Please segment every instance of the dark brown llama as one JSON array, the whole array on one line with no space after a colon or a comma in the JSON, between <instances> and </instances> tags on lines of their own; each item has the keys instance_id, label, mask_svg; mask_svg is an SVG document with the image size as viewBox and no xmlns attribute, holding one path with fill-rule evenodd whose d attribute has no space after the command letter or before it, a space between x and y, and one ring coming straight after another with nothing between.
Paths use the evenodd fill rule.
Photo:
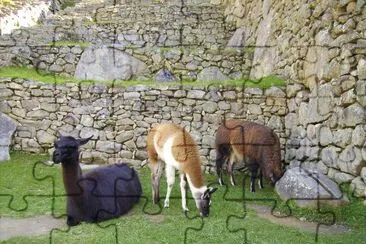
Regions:
<instances>
[{"instance_id":1,"label":"dark brown llama","mask_svg":"<svg viewBox=\"0 0 366 244\"><path fill-rule=\"evenodd\" d=\"M237 120L226 120L219 127L217 131L215 144L216 150L216 162L217 172L220 184L223 185L222 176L222 168L224 163L227 162L228 166L228 170L232 185L236 185L233 174L233 163L240 161L244 161L246 165L251 171L251 181L250 190L255 193L255 180L259 172L259 185L261 189L263 187L262 178L263 175L274 185L277 180L282 176L281 167L281 155L279 137L268 127L257 123Z\"/></svg>"},{"instance_id":2,"label":"dark brown llama","mask_svg":"<svg viewBox=\"0 0 366 244\"><path fill-rule=\"evenodd\" d=\"M64 185L67 196L67 224L70 226L76 225L82 221L89 222L97 222L117 217L126 213L138 202L142 192L141 184L135 170L124 164L119 164L96 168L83 176L79 163L79 146L86 144L92 138L80 139L76 139L70 136L62 136L54 143L55 149L52 160L56 163L62 163L62 168Z\"/></svg>"}]
</instances>

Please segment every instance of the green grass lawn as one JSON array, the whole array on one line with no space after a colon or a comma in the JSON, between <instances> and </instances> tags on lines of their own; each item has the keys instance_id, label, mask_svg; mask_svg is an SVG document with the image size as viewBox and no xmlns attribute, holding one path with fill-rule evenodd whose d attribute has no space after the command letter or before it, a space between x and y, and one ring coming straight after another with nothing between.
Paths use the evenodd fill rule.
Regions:
<instances>
[{"instance_id":1,"label":"green grass lawn","mask_svg":"<svg viewBox=\"0 0 366 244\"><path fill-rule=\"evenodd\" d=\"M104 230L95 224L88 224L84 223L71 228L67 233L55 230L52 234L52 243L115 243L115 228L119 243L183 243L186 239L186 243L242 243L246 238L249 243L315 243L315 237L314 233L272 223L257 216L254 210L247 208L247 204L273 205L276 200L279 206L275 209L285 214L287 209L284 203L279 201L272 187L265 184L265 188L253 193L245 191L244 195L247 200L242 200L243 194L242 187L221 187L213 196L210 217L202 219L196 216L198 212L192 198L187 201L190 211L187 218L183 213L181 207L178 177L174 186L169 209L162 209L151 203L150 169L144 168L139 170L139 176L143 186L143 197L137 206L126 216L100 223L101 227L110 226ZM0 216L19 218L41 215L54 215L54 217L61 217L66 223L66 218L64 217L66 204L60 166L47 166L39 162L43 160L47 160L49 156L11 152L12 161L0 163ZM352 229L351 233L341 234L319 234L319 243L359 243L366 238L366 207L361 201L351 197L351 203L347 206L335 209L325 208L320 210L334 212L336 219L336 223L346 225ZM292 215L330 224L331 218L319 214L315 209L300 209L293 207ZM7 240L6 243L48 243L50 236L45 235L37 237L18 237ZM216 184L216 175L205 175L205 179L209 183ZM161 187L161 195L164 196L166 191L166 182L163 176ZM241 181L244 177L237 175L237 182ZM9 206L10 195L15 196ZM53 190L56 197L52 202ZM249 186L246 180L245 189ZM231 215L239 216L227 218Z\"/></svg>"},{"instance_id":2,"label":"green grass lawn","mask_svg":"<svg viewBox=\"0 0 366 244\"><path fill-rule=\"evenodd\" d=\"M217 81L209 82L193 81L171 82L168 83L162 82L161 83L149 80L145 81L138 80L120 81L110 81L98 82L91 80L84 80L52 74L48 74L36 69L29 69L24 67L10 66L0 68L0 77L7 78L19 78L31 80L35 81L39 81L50 84L82 83L87 83L91 84L96 83L102 83L108 86L112 86L112 82L116 86L121 86L125 87L137 85L145 85L154 87L157 86L175 85L192 86L209 86L213 85L232 86L242 87L243 86L247 87L268 88L272 86L284 87L287 84L284 80L277 77L271 76L265 77L261 79L255 80L239 80Z\"/></svg>"}]
</instances>

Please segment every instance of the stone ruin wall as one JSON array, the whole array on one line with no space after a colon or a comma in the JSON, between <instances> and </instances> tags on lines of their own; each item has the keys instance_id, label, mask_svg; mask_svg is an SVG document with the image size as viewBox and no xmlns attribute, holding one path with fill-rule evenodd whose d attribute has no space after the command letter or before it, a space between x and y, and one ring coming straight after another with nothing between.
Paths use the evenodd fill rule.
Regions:
<instances>
[{"instance_id":1,"label":"stone ruin wall","mask_svg":"<svg viewBox=\"0 0 366 244\"><path fill-rule=\"evenodd\" d=\"M98 163L113 163L122 161L139 167L147 157L146 146L146 138L147 132L154 124L166 121L176 123L181 125L191 132L199 147L203 164L206 171L214 173L215 157L214 141L217 128L224 118L233 118L244 119L266 124L275 130L281 138L282 150L284 156L285 137L284 118L287 113L285 93L282 89L273 87L265 90L257 88L206 86L195 86L161 85L155 88L142 85L129 87L107 86L100 84L79 84L53 85L19 79L1 79L0 86L0 112L5 113L19 123L12 144L13 149L39 153L51 151L58 131L67 135L78 137L87 137L93 135L93 140L83 147L82 157L83 161Z\"/></svg>"},{"instance_id":2,"label":"stone ruin wall","mask_svg":"<svg viewBox=\"0 0 366 244\"><path fill-rule=\"evenodd\" d=\"M319 168L338 183L352 182L356 187L355 195L366 197L366 49L366 1L354 1L350 0L340 1L286 1L264 0L260 5L256 1L242 0L228 0L226 12L227 20L236 22L237 27L241 29L245 36L244 46L256 46L253 57L253 67L250 72L251 77L260 77L270 74L276 74L289 79L286 95L288 113L285 117L285 124L287 141L285 160L291 164Z\"/></svg>"}]
</instances>

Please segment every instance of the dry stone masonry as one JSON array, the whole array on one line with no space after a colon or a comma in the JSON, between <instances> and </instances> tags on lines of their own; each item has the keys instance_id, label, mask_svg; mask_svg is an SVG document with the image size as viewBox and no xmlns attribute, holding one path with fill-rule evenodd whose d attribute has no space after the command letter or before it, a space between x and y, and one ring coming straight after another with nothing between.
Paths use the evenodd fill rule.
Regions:
<instances>
[{"instance_id":1,"label":"dry stone masonry","mask_svg":"<svg viewBox=\"0 0 366 244\"><path fill-rule=\"evenodd\" d=\"M13 149L34 152L47 152L52 148L58 131L66 135L71 135L75 137L86 137L93 136L93 140L86 145L82 154L83 161L98 163L111 163L123 161L138 166L147 158L146 147L146 137L148 129L158 122L169 121L180 124L192 133L199 146L203 162L207 172L214 172L215 151L214 147L215 133L218 126L224 118L240 118L259 122L271 126L281 137L281 144L285 146L284 117L287 111L284 91L278 88L270 88L264 91L257 88L206 86L194 86L162 85L151 87L142 85L128 87L108 86L101 84L70 83L65 85L53 85L19 79L2 79L0 83L0 112L5 113L20 123L15 134L13 144Z\"/></svg>"}]
</instances>

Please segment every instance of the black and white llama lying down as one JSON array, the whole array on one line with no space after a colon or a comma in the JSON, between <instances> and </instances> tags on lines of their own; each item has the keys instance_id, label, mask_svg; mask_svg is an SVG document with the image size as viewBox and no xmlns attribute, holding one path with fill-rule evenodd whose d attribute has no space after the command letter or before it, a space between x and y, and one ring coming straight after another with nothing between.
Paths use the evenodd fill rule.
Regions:
<instances>
[{"instance_id":1,"label":"black and white llama lying down","mask_svg":"<svg viewBox=\"0 0 366 244\"><path fill-rule=\"evenodd\" d=\"M55 149L52 160L56 163L62 163L62 168L64 185L67 196L67 224L70 226L76 225L82 221L89 222L97 222L117 217L127 213L138 202L142 192L141 185L136 171L124 164L119 164L96 168L83 176L79 163L79 146L86 144L92 138L76 139L70 136L62 136L54 143Z\"/></svg>"}]
</instances>

